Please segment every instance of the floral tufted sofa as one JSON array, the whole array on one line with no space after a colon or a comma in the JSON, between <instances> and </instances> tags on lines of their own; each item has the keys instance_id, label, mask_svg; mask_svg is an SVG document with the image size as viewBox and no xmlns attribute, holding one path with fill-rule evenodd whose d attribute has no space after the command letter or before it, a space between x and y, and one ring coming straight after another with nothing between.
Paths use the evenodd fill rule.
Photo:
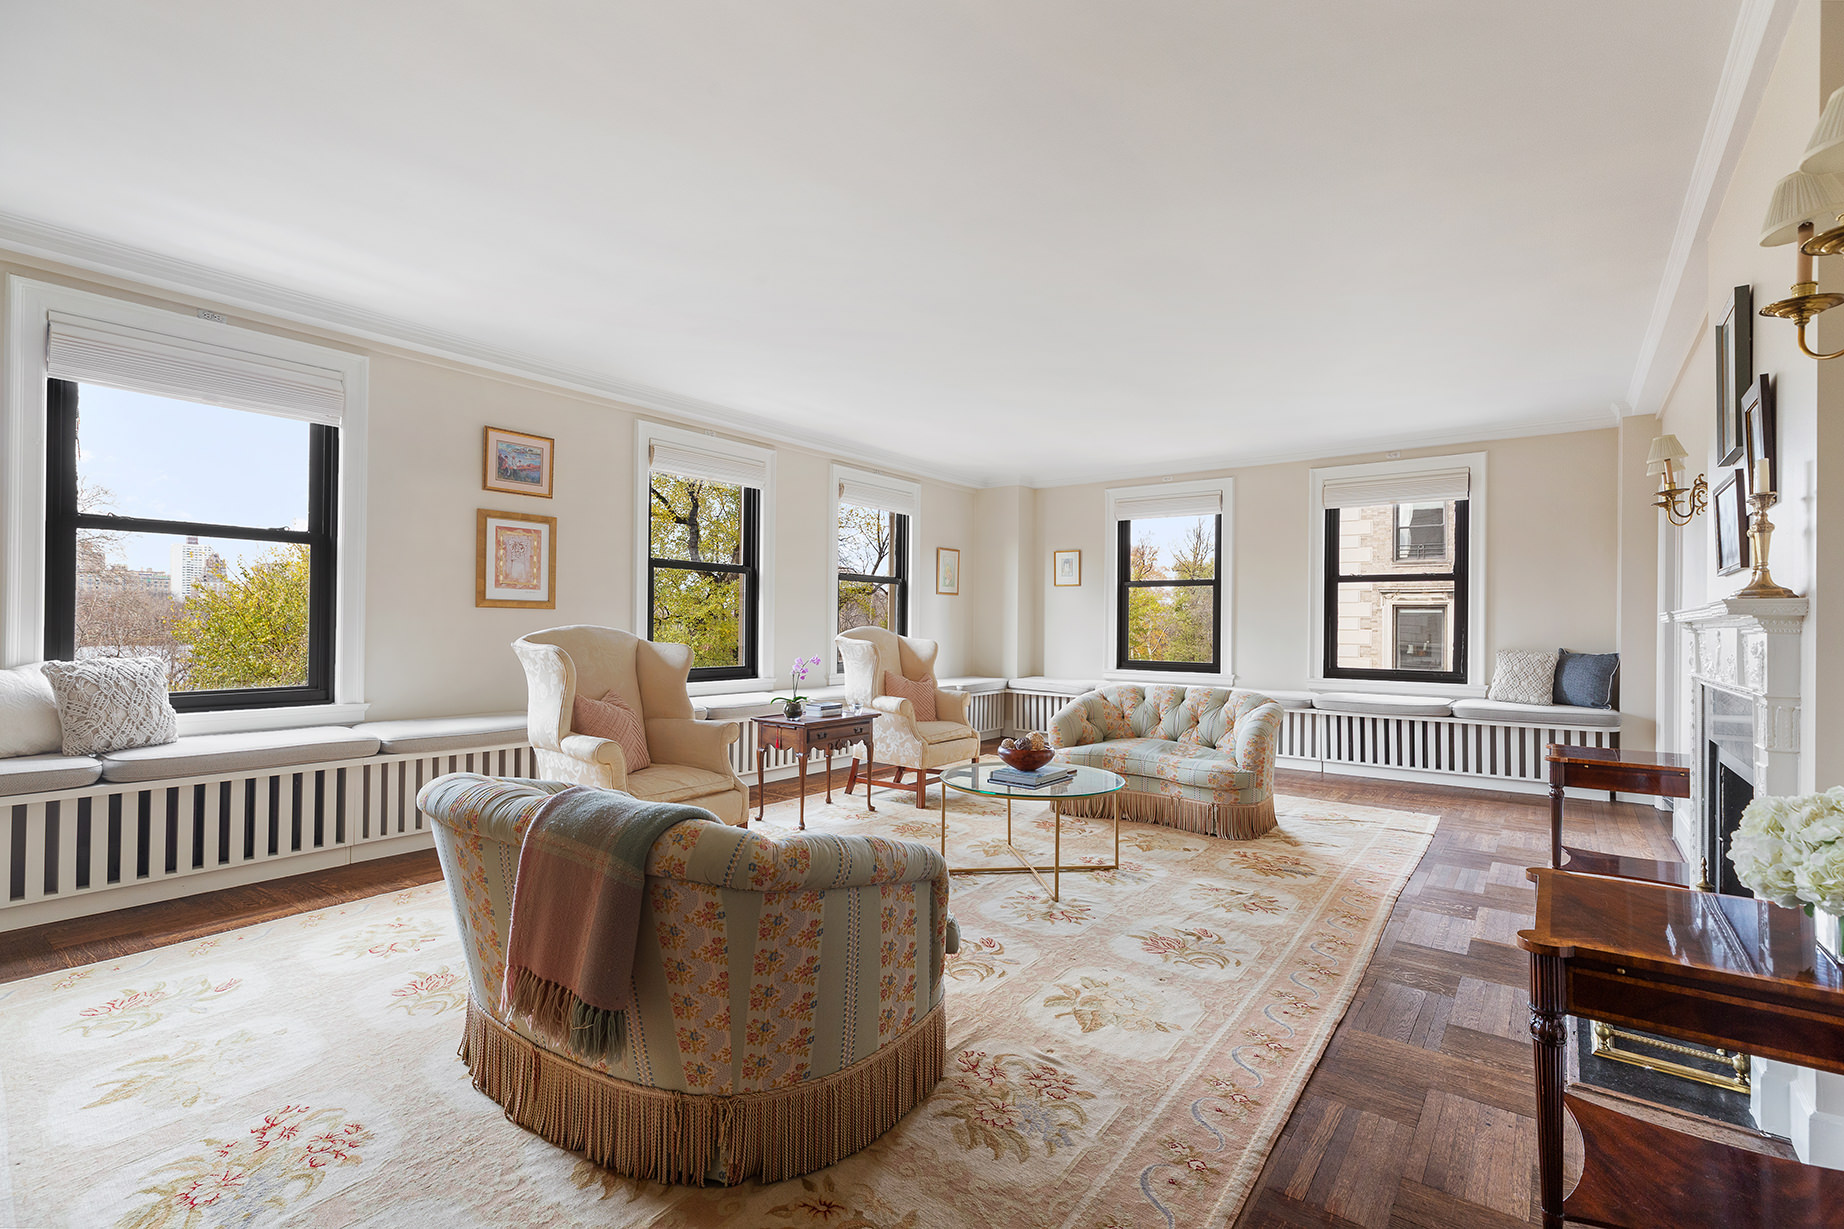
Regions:
<instances>
[{"instance_id":1,"label":"floral tufted sofa","mask_svg":"<svg viewBox=\"0 0 1844 1229\"><path fill-rule=\"evenodd\" d=\"M945 1054L942 974L948 931L948 871L939 854L921 842L805 833L774 838L712 820L678 823L655 843L648 864L625 1055L617 1065L589 1066L546 1047L500 1010L513 887L524 833L542 803L566 784L451 774L427 784L417 802L430 817L468 963L470 995L462 1054L477 1087L503 1105L509 1118L558 1145L626 1175L668 1182L772 1182L823 1167L867 1146L928 1095L941 1077Z\"/></svg>"},{"instance_id":2,"label":"floral tufted sofa","mask_svg":"<svg viewBox=\"0 0 1844 1229\"><path fill-rule=\"evenodd\" d=\"M1275 828L1273 785L1276 744L1283 718L1282 705L1256 692L1203 687L1118 685L1084 693L1066 704L1051 719L1048 735L1061 760L1108 769L1126 777L1121 806L1127 817L1211 835L1243 839L1259 836ZM1087 799L1087 810L1101 814L1109 800ZM1084 803L1069 809L1082 813Z\"/></svg>"}]
</instances>

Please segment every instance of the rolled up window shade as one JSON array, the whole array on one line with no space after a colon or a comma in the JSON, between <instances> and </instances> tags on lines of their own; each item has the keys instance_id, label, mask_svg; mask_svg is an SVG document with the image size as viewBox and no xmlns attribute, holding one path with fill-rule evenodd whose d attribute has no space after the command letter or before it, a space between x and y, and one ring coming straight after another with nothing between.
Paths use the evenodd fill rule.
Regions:
<instances>
[{"instance_id":1,"label":"rolled up window shade","mask_svg":"<svg viewBox=\"0 0 1844 1229\"><path fill-rule=\"evenodd\" d=\"M231 346L200 342L125 325L88 319L54 311L48 314L47 374L54 378L124 389L170 398L254 411L335 426L341 422L345 401L344 379L340 372L241 350Z\"/></svg>"},{"instance_id":2,"label":"rolled up window shade","mask_svg":"<svg viewBox=\"0 0 1844 1229\"><path fill-rule=\"evenodd\" d=\"M1220 489L1118 498L1114 504L1116 520L1129 520L1216 515L1222 512L1222 497Z\"/></svg>"},{"instance_id":3,"label":"rolled up window shade","mask_svg":"<svg viewBox=\"0 0 1844 1229\"><path fill-rule=\"evenodd\" d=\"M1470 469L1462 467L1418 472L1329 480L1323 484L1323 508L1365 507L1401 503L1427 503L1468 499L1470 491Z\"/></svg>"},{"instance_id":4,"label":"rolled up window shade","mask_svg":"<svg viewBox=\"0 0 1844 1229\"><path fill-rule=\"evenodd\" d=\"M653 471L673 474L677 476L765 490L768 480L768 465L765 459L743 456L664 441L656 441L651 444L650 465Z\"/></svg>"},{"instance_id":5,"label":"rolled up window shade","mask_svg":"<svg viewBox=\"0 0 1844 1229\"><path fill-rule=\"evenodd\" d=\"M907 486L867 479L842 479L839 484L839 501L844 504L913 516L919 514L918 499L914 489Z\"/></svg>"}]
</instances>

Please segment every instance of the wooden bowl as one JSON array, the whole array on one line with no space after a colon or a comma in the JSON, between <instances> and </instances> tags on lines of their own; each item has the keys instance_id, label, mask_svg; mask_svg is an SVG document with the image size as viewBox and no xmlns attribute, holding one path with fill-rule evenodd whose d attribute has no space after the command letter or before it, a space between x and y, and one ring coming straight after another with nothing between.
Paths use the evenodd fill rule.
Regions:
<instances>
[{"instance_id":1,"label":"wooden bowl","mask_svg":"<svg viewBox=\"0 0 1844 1229\"><path fill-rule=\"evenodd\" d=\"M1003 762L1015 770L1026 772L1034 771L1049 763L1054 758L1055 750L1048 748L1034 750L1027 747L1015 747L1010 749L1000 749L997 753Z\"/></svg>"}]
</instances>

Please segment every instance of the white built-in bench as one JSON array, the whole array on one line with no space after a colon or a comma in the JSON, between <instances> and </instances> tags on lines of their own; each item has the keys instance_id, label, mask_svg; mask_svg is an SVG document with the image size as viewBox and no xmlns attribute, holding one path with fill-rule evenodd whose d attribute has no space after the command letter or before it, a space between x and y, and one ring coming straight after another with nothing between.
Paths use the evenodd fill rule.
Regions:
<instances>
[{"instance_id":1,"label":"white built-in bench","mask_svg":"<svg viewBox=\"0 0 1844 1229\"><path fill-rule=\"evenodd\" d=\"M0 759L0 931L166 899L430 847L430 830L414 799L424 782L453 770L528 777L533 771L523 712L486 715L187 736L171 743L88 757L44 755Z\"/></svg>"}]
</instances>

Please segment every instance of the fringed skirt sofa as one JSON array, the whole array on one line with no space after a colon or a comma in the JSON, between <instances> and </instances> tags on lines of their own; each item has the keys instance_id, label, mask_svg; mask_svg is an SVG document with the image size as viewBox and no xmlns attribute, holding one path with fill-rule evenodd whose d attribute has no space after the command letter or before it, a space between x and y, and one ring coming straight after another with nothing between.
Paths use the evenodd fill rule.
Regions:
<instances>
[{"instance_id":1,"label":"fringed skirt sofa","mask_svg":"<svg viewBox=\"0 0 1844 1229\"><path fill-rule=\"evenodd\" d=\"M592 1066L550 1048L501 1008L514 881L524 832L545 800L567 785L454 773L426 785L418 803L436 822L436 843L466 952L471 988L462 1054L477 1087L502 1105L512 1121L611 1170L646 1180L682 1183L774 1182L823 1167L868 1146L929 1094L942 1076L945 1054L942 976L948 921L949 871L938 853L920 842L802 833L776 839L711 820L679 823L655 842L648 862L625 1053L617 1064Z\"/></svg>"},{"instance_id":2,"label":"fringed skirt sofa","mask_svg":"<svg viewBox=\"0 0 1844 1229\"><path fill-rule=\"evenodd\" d=\"M1052 717L1047 733L1061 760L1113 770L1127 780L1120 802L1125 817L1214 836L1245 839L1261 836L1276 826L1273 792L1275 755L1283 716L1282 705L1256 692L1203 687L1118 685L1078 695ZM1104 797L1065 804L1070 814L1100 813L1109 801Z\"/></svg>"}]
</instances>

